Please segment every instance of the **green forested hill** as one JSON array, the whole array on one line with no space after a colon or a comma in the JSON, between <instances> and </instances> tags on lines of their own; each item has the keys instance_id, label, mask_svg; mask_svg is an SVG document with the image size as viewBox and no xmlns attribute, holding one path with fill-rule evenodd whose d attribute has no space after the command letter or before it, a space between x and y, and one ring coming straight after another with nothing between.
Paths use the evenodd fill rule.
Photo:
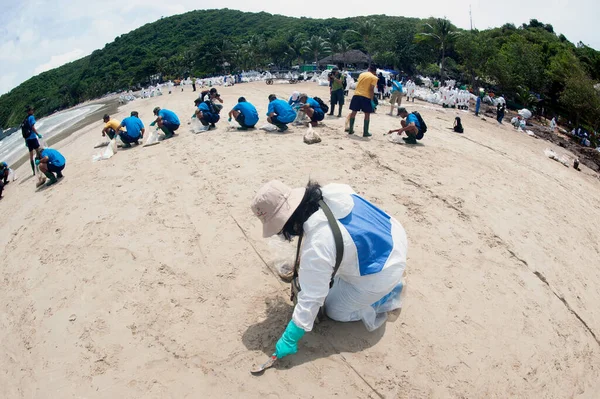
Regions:
<instances>
[{"instance_id":1,"label":"green forested hill","mask_svg":"<svg viewBox=\"0 0 600 399\"><path fill-rule=\"evenodd\" d=\"M33 77L0 98L0 126L13 126L22 122L24 105L35 104L39 117L109 92L127 89L148 83L151 76L159 73L167 79L190 75L199 76L222 73L225 67L232 71L267 67L270 63L284 67L304 61L311 62L332 52L343 52L355 47L370 54L376 63L411 74L420 73L440 77L439 61L444 60L443 74L468 84L481 85L503 93L517 105L556 111L592 125L596 124L600 115L600 100L592 85L600 79L600 53L582 44L574 45L563 36L555 34L552 27L534 20L518 28L510 24L489 30L468 32L459 30L443 20L424 20L400 17L376 16L336 19L293 18L265 13L249 13L225 9L221 10L201 10L158 20L122 36L86 57ZM442 52L440 39L445 43Z\"/></svg>"}]
</instances>

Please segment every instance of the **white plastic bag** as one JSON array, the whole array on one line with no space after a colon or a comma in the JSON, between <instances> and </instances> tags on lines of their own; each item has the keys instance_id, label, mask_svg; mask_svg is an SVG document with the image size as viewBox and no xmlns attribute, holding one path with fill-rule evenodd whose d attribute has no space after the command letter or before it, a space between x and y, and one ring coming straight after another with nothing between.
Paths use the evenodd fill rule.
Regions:
<instances>
[{"instance_id":1,"label":"white plastic bag","mask_svg":"<svg viewBox=\"0 0 600 399\"><path fill-rule=\"evenodd\" d=\"M395 144L400 144L404 142L401 135L397 133L393 133L388 137L388 141Z\"/></svg>"},{"instance_id":2,"label":"white plastic bag","mask_svg":"<svg viewBox=\"0 0 600 399\"><path fill-rule=\"evenodd\" d=\"M208 126L204 126L200 121L198 118L193 118L191 123L192 133L196 134L199 133L210 130L209 129Z\"/></svg>"},{"instance_id":3,"label":"white plastic bag","mask_svg":"<svg viewBox=\"0 0 600 399\"><path fill-rule=\"evenodd\" d=\"M559 156L551 149L547 148L544 152L547 157L563 164L564 166L569 167L570 163L571 163L569 158L565 156Z\"/></svg>"},{"instance_id":4,"label":"white plastic bag","mask_svg":"<svg viewBox=\"0 0 600 399\"><path fill-rule=\"evenodd\" d=\"M527 109L524 108L519 111L518 112L519 115L526 119L528 119L532 117L532 112Z\"/></svg>"},{"instance_id":5,"label":"white plastic bag","mask_svg":"<svg viewBox=\"0 0 600 399\"><path fill-rule=\"evenodd\" d=\"M143 145L145 147L157 144L159 144L159 135L158 130L152 130L148 135L148 137Z\"/></svg>"},{"instance_id":6,"label":"white plastic bag","mask_svg":"<svg viewBox=\"0 0 600 399\"><path fill-rule=\"evenodd\" d=\"M316 132L314 131L313 127L309 125L309 127L303 139L305 144L311 144L318 143L322 141L320 135Z\"/></svg>"},{"instance_id":7,"label":"white plastic bag","mask_svg":"<svg viewBox=\"0 0 600 399\"><path fill-rule=\"evenodd\" d=\"M117 150L117 143L116 138L113 138L109 143L106 148L102 153L97 154L93 156L93 162L110 159L116 152Z\"/></svg>"},{"instance_id":8,"label":"white plastic bag","mask_svg":"<svg viewBox=\"0 0 600 399\"><path fill-rule=\"evenodd\" d=\"M277 131L278 127L274 125L269 123L266 123L260 127L260 130L263 130L269 132L273 132Z\"/></svg>"},{"instance_id":9,"label":"white plastic bag","mask_svg":"<svg viewBox=\"0 0 600 399\"><path fill-rule=\"evenodd\" d=\"M271 261L270 263L272 267L278 274L282 280L288 282L292 280L296 248L295 243L289 242L278 236L273 236L267 241L271 252Z\"/></svg>"}]
</instances>

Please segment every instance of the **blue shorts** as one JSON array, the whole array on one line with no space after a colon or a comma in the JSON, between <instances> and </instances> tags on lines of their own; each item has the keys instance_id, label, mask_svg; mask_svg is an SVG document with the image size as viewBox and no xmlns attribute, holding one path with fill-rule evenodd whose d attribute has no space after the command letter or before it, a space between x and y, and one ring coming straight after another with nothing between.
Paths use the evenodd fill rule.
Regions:
<instances>
[{"instance_id":1,"label":"blue shorts","mask_svg":"<svg viewBox=\"0 0 600 399\"><path fill-rule=\"evenodd\" d=\"M255 124L253 125L247 125L246 123L246 119L243 113L241 112L240 111L236 119L236 120L240 125L241 127L248 128L254 128Z\"/></svg>"},{"instance_id":2,"label":"blue shorts","mask_svg":"<svg viewBox=\"0 0 600 399\"><path fill-rule=\"evenodd\" d=\"M271 119L273 124L278 125L276 124L286 125L292 122L283 122L279 120L278 115L275 115L271 117Z\"/></svg>"},{"instance_id":3,"label":"blue shorts","mask_svg":"<svg viewBox=\"0 0 600 399\"><path fill-rule=\"evenodd\" d=\"M218 114L213 113L209 112L203 112L202 115L201 123L204 125L212 123L217 123L220 119L220 115Z\"/></svg>"},{"instance_id":4,"label":"blue shorts","mask_svg":"<svg viewBox=\"0 0 600 399\"><path fill-rule=\"evenodd\" d=\"M173 124L169 122L163 121L163 125L164 127L172 132L176 131L179 127L181 125L177 124Z\"/></svg>"},{"instance_id":5,"label":"blue shorts","mask_svg":"<svg viewBox=\"0 0 600 399\"><path fill-rule=\"evenodd\" d=\"M125 144L129 144L137 142L141 137L139 134L137 137L133 137L128 135L125 133L121 133L120 135L121 139Z\"/></svg>"},{"instance_id":6,"label":"blue shorts","mask_svg":"<svg viewBox=\"0 0 600 399\"><path fill-rule=\"evenodd\" d=\"M59 173L60 172L64 169L65 165L59 166L57 166L51 163L48 163L48 171L55 173Z\"/></svg>"},{"instance_id":7,"label":"blue shorts","mask_svg":"<svg viewBox=\"0 0 600 399\"><path fill-rule=\"evenodd\" d=\"M30 152L35 150L40 147L39 143L37 138L33 138L31 139L26 139L26 145L29 151Z\"/></svg>"},{"instance_id":8,"label":"blue shorts","mask_svg":"<svg viewBox=\"0 0 600 399\"><path fill-rule=\"evenodd\" d=\"M309 119L314 122L322 121L324 119L325 115L323 111L321 110L315 110L311 118Z\"/></svg>"},{"instance_id":9,"label":"blue shorts","mask_svg":"<svg viewBox=\"0 0 600 399\"><path fill-rule=\"evenodd\" d=\"M361 111L365 113L373 113L373 107L371 99L363 96L354 95L351 100L350 106L350 110L355 111Z\"/></svg>"}]
</instances>

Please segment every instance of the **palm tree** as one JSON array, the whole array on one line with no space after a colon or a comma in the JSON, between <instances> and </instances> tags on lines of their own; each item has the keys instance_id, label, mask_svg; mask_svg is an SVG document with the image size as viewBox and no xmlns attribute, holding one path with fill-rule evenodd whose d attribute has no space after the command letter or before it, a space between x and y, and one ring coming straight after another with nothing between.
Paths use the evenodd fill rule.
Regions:
<instances>
[{"instance_id":1,"label":"palm tree","mask_svg":"<svg viewBox=\"0 0 600 399\"><path fill-rule=\"evenodd\" d=\"M346 54L352 47L345 39L341 39L339 43L339 51L341 54L342 58L342 62L344 65L345 68L346 64Z\"/></svg>"},{"instance_id":2,"label":"palm tree","mask_svg":"<svg viewBox=\"0 0 600 399\"><path fill-rule=\"evenodd\" d=\"M437 18L433 20L433 25L428 23L425 24L425 32L418 33L414 36L417 42L422 42L440 50L441 55L440 72L440 79L442 83L444 80L444 72L445 54L449 46L461 32L455 31L454 27L448 19L444 18Z\"/></svg>"},{"instance_id":3,"label":"palm tree","mask_svg":"<svg viewBox=\"0 0 600 399\"><path fill-rule=\"evenodd\" d=\"M207 56L218 62L218 66L224 70L226 69L226 65L229 64L233 55L233 47L230 41L224 39L219 42L213 47Z\"/></svg>"},{"instance_id":4,"label":"palm tree","mask_svg":"<svg viewBox=\"0 0 600 399\"><path fill-rule=\"evenodd\" d=\"M296 34L296 35L288 38L288 50L286 51L286 55L292 63L297 62L302 58L302 53L304 45L304 37L300 34Z\"/></svg>"},{"instance_id":5,"label":"palm tree","mask_svg":"<svg viewBox=\"0 0 600 399\"><path fill-rule=\"evenodd\" d=\"M338 53L339 51L340 42L342 41L342 35L340 31L328 28L326 28L326 39L330 46L332 53Z\"/></svg>"},{"instance_id":6,"label":"palm tree","mask_svg":"<svg viewBox=\"0 0 600 399\"><path fill-rule=\"evenodd\" d=\"M302 50L306 53L310 54L314 56L315 64L318 65L318 60L320 55L329 53L331 50L329 44L326 40L319 36L313 36L307 41L306 41Z\"/></svg>"},{"instance_id":7,"label":"palm tree","mask_svg":"<svg viewBox=\"0 0 600 399\"><path fill-rule=\"evenodd\" d=\"M367 52L368 60L370 66L372 62L371 54L372 38L376 35L377 31L377 26L374 21L370 20L364 20L359 22L356 30L349 30L350 33L360 36L364 45L364 47Z\"/></svg>"}]
</instances>

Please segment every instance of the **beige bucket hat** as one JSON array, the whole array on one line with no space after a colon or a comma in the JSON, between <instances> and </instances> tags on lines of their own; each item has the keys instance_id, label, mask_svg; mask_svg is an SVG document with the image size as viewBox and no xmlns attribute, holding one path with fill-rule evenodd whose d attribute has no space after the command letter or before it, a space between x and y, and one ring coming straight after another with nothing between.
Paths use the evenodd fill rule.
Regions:
<instances>
[{"instance_id":1,"label":"beige bucket hat","mask_svg":"<svg viewBox=\"0 0 600 399\"><path fill-rule=\"evenodd\" d=\"M269 237L279 233L300 204L305 194L306 188L297 188L293 189L278 180L273 180L261 187L252 202L251 207L254 214L260 219L263 224L263 237Z\"/></svg>"}]
</instances>

